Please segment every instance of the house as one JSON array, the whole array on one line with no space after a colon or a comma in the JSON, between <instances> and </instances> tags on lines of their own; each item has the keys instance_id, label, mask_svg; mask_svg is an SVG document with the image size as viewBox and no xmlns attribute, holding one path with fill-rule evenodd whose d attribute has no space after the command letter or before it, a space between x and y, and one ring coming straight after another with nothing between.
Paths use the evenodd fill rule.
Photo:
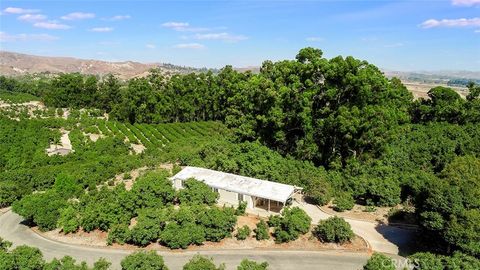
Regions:
<instances>
[{"instance_id":1,"label":"house","mask_svg":"<svg viewBox=\"0 0 480 270\"><path fill-rule=\"evenodd\" d=\"M219 193L219 198L218 202L236 206L241 202L247 202L247 208L261 208L269 211L280 212L285 205L290 203L295 190L294 186L268 181L217 171L203 168L187 166L171 178L175 189L179 189L183 188L183 182L188 179L193 178L204 183L212 188L214 191Z\"/></svg>"}]
</instances>

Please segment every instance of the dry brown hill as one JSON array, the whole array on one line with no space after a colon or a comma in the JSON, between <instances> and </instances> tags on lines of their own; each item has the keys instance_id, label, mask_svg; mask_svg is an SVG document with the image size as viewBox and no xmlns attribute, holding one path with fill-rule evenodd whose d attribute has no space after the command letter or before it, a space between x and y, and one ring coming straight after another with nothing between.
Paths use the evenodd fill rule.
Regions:
<instances>
[{"instance_id":1,"label":"dry brown hill","mask_svg":"<svg viewBox=\"0 0 480 270\"><path fill-rule=\"evenodd\" d=\"M132 61L118 62L112 62L96 60L88 60L69 57L55 57L37 56L11 52L4 51L0 51L0 74L4 75L15 76L33 73L64 73L79 72L85 74L103 75L111 73L116 75L124 79L135 77L145 76L151 68L159 68L167 73L182 73L195 71L197 69L176 66L168 64L154 63L146 64Z\"/></svg>"}]
</instances>

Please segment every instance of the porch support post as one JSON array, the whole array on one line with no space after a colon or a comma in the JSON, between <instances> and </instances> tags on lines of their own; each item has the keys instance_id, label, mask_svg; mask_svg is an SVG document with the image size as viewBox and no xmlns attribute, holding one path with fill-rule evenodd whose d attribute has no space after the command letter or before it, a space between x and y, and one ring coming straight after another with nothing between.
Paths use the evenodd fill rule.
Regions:
<instances>
[{"instance_id":1,"label":"porch support post","mask_svg":"<svg viewBox=\"0 0 480 270\"><path fill-rule=\"evenodd\" d=\"M268 212L270 212L270 198L268 201Z\"/></svg>"}]
</instances>

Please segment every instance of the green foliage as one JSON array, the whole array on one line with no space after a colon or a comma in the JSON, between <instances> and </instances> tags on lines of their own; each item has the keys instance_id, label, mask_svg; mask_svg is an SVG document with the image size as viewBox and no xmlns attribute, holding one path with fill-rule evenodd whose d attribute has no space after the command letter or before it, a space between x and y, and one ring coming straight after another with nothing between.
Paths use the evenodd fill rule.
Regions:
<instances>
[{"instance_id":1,"label":"green foliage","mask_svg":"<svg viewBox=\"0 0 480 270\"><path fill-rule=\"evenodd\" d=\"M216 192L212 191L211 187L210 187L202 182L198 181L194 179L187 179L184 183L184 189L181 189L178 193L178 198L181 204L188 204L195 205L200 204L213 205L220 195Z\"/></svg>"},{"instance_id":2,"label":"green foliage","mask_svg":"<svg viewBox=\"0 0 480 270\"><path fill-rule=\"evenodd\" d=\"M167 266L164 263L163 257L159 255L154 251L144 252L146 251L139 251L129 255L122 260L121 263L122 270L153 270L151 269L160 270L168 270Z\"/></svg>"},{"instance_id":3,"label":"green foliage","mask_svg":"<svg viewBox=\"0 0 480 270\"><path fill-rule=\"evenodd\" d=\"M393 260L385 255L378 253L374 253L363 267L364 270L396 270Z\"/></svg>"},{"instance_id":4,"label":"green foliage","mask_svg":"<svg viewBox=\"0 0 480 270\"><path fill-rule=\"evenodd\" d=\"M235 214L238 216L244 215L247 207L247 202L243 201L239 203L236 209Z\"/></svg>"},{"instance_id":5,"label":"green foliage","mask_svg":"<svg viewBox=\"0 0 480 270\"><path fill-rule=\"evenodd\" d=\"M26 219L31 221L35 224L38 225L40 230L51 230L56 228L58 220L60 217L60 210L67 205L66 200L54 190L49 190L49 191L31 194L24 197L19 201L15 202L12 207L13 211L21 215Z\"/></svg>"},{"instance_id":6,"label":"green foliage","mask_svg":"<svg viewBox=\"0 0 480 270\"><path fill-rule=\"evenodd\" d=\"M270 239L270 237L269 228L266 222L262 220L260 220L257 224L255 229L254 230L255 234L255 238L260 241L261 240L266 240Z\"/></svg>"},{"instance_id":7,"label":"green foliage","mask_svg":"<svg viewBox=\"0 0 480 270\"><path fill-rule=\"evenodd\" d=\"M269 263L265 262L260 263L246 259L243 259L240 264L237 268L237 270L267 270L268 268L268 264Z\"/></svg>"},{"instance_id":8,"label":"green foliage","mask_svg":"<svg viewBox=\"0 0 480 270\"><path fill-rule=\"evenodd\" d=\"M205 229L205 236L206 240L210 241L217 242L227 237L230 237L235 225L237 221L237 217L235 215L235 210L232 208L224 208L212 207L208 209L202 214L198 217L198 221Z\"/></svg>"},{"instance_id":9,"label":"green foliage","mask_svg":"<svg viewBox=\"0 0 480 270\"><path fill-rule=\"evenodd\" d=\"M112 245L114 243L125 244L130 238L130 232L128 226L125 224L116 224L112 226L111 227L108 233L107 242L108 245Z\"/></svg>"},{"instance_id":10,"label":"green foliage","mask_svg":"<svg viewBox=\"0 0 480 270\"><path fill-rule=\"evenodd\" d=\"M319 221L318 225L314 228L313 233L320 241L325 242L333 242L342 244L350 241L354 238L354 234L349 223L348 223L342 218L334 216L327 219Z\"/></svg>"},{"instance_id":11,"label":"green foliage","mask_svg":"<svg viewBox=\"0 0 480 270\"><path fill-rule=\"evenodd\" d=\"M354 200L351 194L347 193L343 192L345 193L340 193L340 194L336 196L333 202L335 211L341 212L352 209L354 205Z\"/></svg>"},{"instance_id":12,"label":"green foliage","mask_svg":"<svg viewBox=\"0 0 480 270\"><path fill-rule=\"evenodd\" d=\"M205 241L205 230L202 226L192 223L187 223L180 225L173 222L169 222L166 226L160 236L160 240L163 244L172 249L176 249L180 248L185 249L191 244L200 245Z\"/></svg>"},{"instance_id":13,"label":"green foliage","mask_svg":"<svg viewBox=\"0 0 480 270\"><path fill-rule=\"evenodd\" d=\"M80 225L80 222L78 213L78 209L71 205L62 209L60 212L60 216L57 222L57 227L61 229L65 234L72 233L77 231Z\"/></svg>"},{"instance_id":14,"label":"green foliage","mask_svg":"<svg viewBox=\"0 0 480 270\"><path fill-rule=\"evenodd\" d=\"M183 267L182 269L185 270L224 270L225 268L224 264L221 265L217 267L214 263L212 258L208 258L200 255L196 255L190 259Z\"/></svg>"},{"instance_id":15,"label":"green foliage","mask_svg":"<svg viewBox=\"0 0 480 270\"><path fill-rule=\"evenodd\" d=\"M131 230L129 234L129 241L135 245L144 246L148 245L149 243L157 241L160 236L162 230L165 226L168 219L168 209L161 209L151 208L149 209L145 209L140 212L137 219L137 223Z\"/></svg>"},{"instance_id":16,"label":"green foliage","mask_svg":"<svg viewBox=\"0 0 480 270\"><path fill-rule=\"evenodd\" d=\"M423 252L419 253L415 253L407 258L414 264L414 269L419 270L443 270L460 269L471 270L480 268L480 261L479 259L462 253L456 252L451 256L447 256L429 253L430 252Z\"/></svg>"},{"instance_id":17,"label":"green foliage","mask_svg":"<svg viewBox=\"0 0 480 270\"><path fill-rule=\"evenodd\" d=\"M288 242L297 239L301 234L305 234L309 231L311 222L311 218L307 215L305 211L297 207L290 208L286 208L282 211L280 223L275 227L274 235L276 243Z\"/></svg>"},{"instance_id":18,"label":"green foliage","mask_svg":"<svg viewBox=\"0 0 480 270\"><path fill-rule=\"evenodd\" d=\"M158 172L150 172L145 175L138 178L134 183L132 188L133 198L136 204L136 208L153 207L161 207L167 205L172 204L175 196L175 189L174 191L171 181L167 178L169 174L165 171Z\"/></svg>"},{"instance_id":19,"label":"green foliage","mask_svg":"<svg viewBox=\"0 0 480 270\"><path fill-rule=\"evenodd\" d=\"M12 255L17 269L39 270L43 269L45 262L42 254L39 249L23 245L17 247L11 251L11 255Z\"/></svg>"},{"instance_id":20,"label":"green foliage","mask_svg":"<svg viewBox=\"0 0 480 270\"><path fill-rule=\"evenodd\" d=\"M251 229L246 225L243 226L238 228L237 227L237 231L236 235L235 235L238 240L244 240L248 237L249 237L251 233Z\"/></svg>"}]
</instances>

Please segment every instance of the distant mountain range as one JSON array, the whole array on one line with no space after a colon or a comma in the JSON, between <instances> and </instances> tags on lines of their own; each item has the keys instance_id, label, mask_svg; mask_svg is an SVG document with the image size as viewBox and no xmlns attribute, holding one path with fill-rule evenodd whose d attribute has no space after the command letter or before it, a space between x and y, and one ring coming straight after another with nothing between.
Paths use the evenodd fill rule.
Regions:
<instances>
[{"instance_id":1,"label":"distant mountain range","mask_svg":"<svg viewBox=\"0 0 480 270\"><path fill-rule=\"evenodd\" d=\"M15 76L34 73L63 73L78 72L86 74L103 75L111 73L116 75L124 79L146 76L151 68L158 68L166 73L179 73L200 72L207 71L207 68L199 69L190 67L186 67L163 63L141 63L132 61L114 62L81 59L69 57L61 57L39 56L4 51L0 51L0 74L4 75ZM409 82L432 84L447 84L450 80L455 79L480 80L480 72L468 71L438 71L432 72L428 71L406 72L383 70L386 76L391 77L399 77L402 81ZM259 67L239 67L235 70L242 71L250 70L255 73L259 71ZM215 72L219 70L211 69Z\"/></svg>"}]
</instances>

